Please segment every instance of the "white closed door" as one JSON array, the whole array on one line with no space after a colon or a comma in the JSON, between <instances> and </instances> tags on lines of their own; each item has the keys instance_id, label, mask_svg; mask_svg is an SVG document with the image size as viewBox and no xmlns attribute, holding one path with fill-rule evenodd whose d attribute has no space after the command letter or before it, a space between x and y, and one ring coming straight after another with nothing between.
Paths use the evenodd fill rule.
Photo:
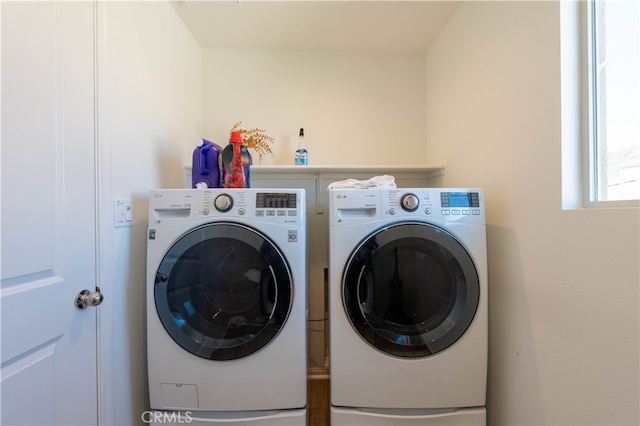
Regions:
<instances>
[{"instance_id":1,"label":"white closed door","mask_svg":"<svg viewBox=\"0 0 640 426\"><path fill-rule=\"evenodd\" d=\"M49 2L1 1L0 5L1 21L1 80L1 279L0 299L1 319L1 425L89 425L98 423L97 374L97 308L76 309L73 296L83 289L94 290L96 282L96 207L94 144L94 3L89 1L75 2L55 1Z\"/></svg>"}]
</instances>

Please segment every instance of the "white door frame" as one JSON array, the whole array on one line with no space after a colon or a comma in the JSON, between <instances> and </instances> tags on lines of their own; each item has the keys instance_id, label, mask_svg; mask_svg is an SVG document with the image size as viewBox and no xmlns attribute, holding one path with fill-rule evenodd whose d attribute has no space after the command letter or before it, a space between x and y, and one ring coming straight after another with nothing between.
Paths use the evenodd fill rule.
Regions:
<instances>
[{"instance_id":1,"label":"white door frame","mask_svg":"<svg viewBox=\"0 0 640 426\"><path fill-rule=\"evenodd\" d=\"M110 208L111 198L111 157L109 129L109 81L110 71L108 34L109 24L109 2L95 1L94 27L94 62L96 103L95 107L96 127L96 173L97 233L97 276L104 294L113 294L114 276L109 266L113 264L113 217ZM97 347L98 383L98 420L100 425L113 425L115 408L113 395L116 390L113 381L114 374L113 357L109 355L113 339L113 323L114 307L112 303L104 303L97 321L98 335Z\"/></svg>"}]
</instances>

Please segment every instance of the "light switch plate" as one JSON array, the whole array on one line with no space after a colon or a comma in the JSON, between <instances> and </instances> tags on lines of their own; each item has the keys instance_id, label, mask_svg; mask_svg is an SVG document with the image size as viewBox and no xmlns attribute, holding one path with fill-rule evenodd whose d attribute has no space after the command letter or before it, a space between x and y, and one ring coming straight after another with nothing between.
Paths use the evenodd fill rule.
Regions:
<instances>
[{"instance_id":1,"label":"light switch plate","mask_svg":"<svg viewBox=\"0 0 640 426\"><path fill-rule=\"evenodd\" d=\"M114 209L114 227L128 227L132 226L132 200L117 199L113 199Z\"/></svg>"}]
</instances>

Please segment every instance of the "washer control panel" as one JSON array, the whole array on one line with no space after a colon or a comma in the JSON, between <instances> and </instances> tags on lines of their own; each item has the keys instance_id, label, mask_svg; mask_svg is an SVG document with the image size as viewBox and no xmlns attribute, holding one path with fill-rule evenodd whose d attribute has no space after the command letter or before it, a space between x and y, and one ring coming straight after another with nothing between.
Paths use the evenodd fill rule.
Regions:
<instances>
[{"instance_id":1,"label":"washer control panel","mask_svg":"<svg viewBox=\"0 0 640 426\"><path fill-rule=\"evenodd\" d=\"M304 189L258 189L254 188L238 189L220 189L191 189L157 190L151 191L151 202L152 207L149 218L151 223L175 219L179 220L190 219L243 217L249 219L259 219L275 223L305 223L305 194Z\"/></svg>"},{"instance_id":2,"label":"washer control panel","mask_svg":"<svg viewBox=\"0 0 640 426\"><path fill-rule=\"evenodd\" d=\"M204 208L201 214L206 215L211 213L211 205L219 213L223 213L235 214L242 216L270 218L296 218L300 213L299 195L295 192L287 192L280 190L250 190L252 191L240 190L215 191L203 190L203 202Z\"/></svg>"}]
</instances>

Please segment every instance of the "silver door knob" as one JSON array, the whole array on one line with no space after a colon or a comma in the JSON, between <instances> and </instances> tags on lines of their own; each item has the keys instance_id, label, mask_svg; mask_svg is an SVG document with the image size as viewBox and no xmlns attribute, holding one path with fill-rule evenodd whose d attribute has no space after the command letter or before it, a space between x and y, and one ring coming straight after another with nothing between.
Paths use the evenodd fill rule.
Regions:
<instances>
[{"instance_id":1,"label":"silver door knob","mask_svg":"<svg viewBox=\"0 0 640 426\"><path fill-rule=\"evenodd\" d=\"M79 309L84 309L90 306L96 306L100 305L103 301L104 297L99 288L97 286L94 292L92 292L86 289L79 292L76 296L75 302L75 306Z\"/></svg>"}]
</instances>

